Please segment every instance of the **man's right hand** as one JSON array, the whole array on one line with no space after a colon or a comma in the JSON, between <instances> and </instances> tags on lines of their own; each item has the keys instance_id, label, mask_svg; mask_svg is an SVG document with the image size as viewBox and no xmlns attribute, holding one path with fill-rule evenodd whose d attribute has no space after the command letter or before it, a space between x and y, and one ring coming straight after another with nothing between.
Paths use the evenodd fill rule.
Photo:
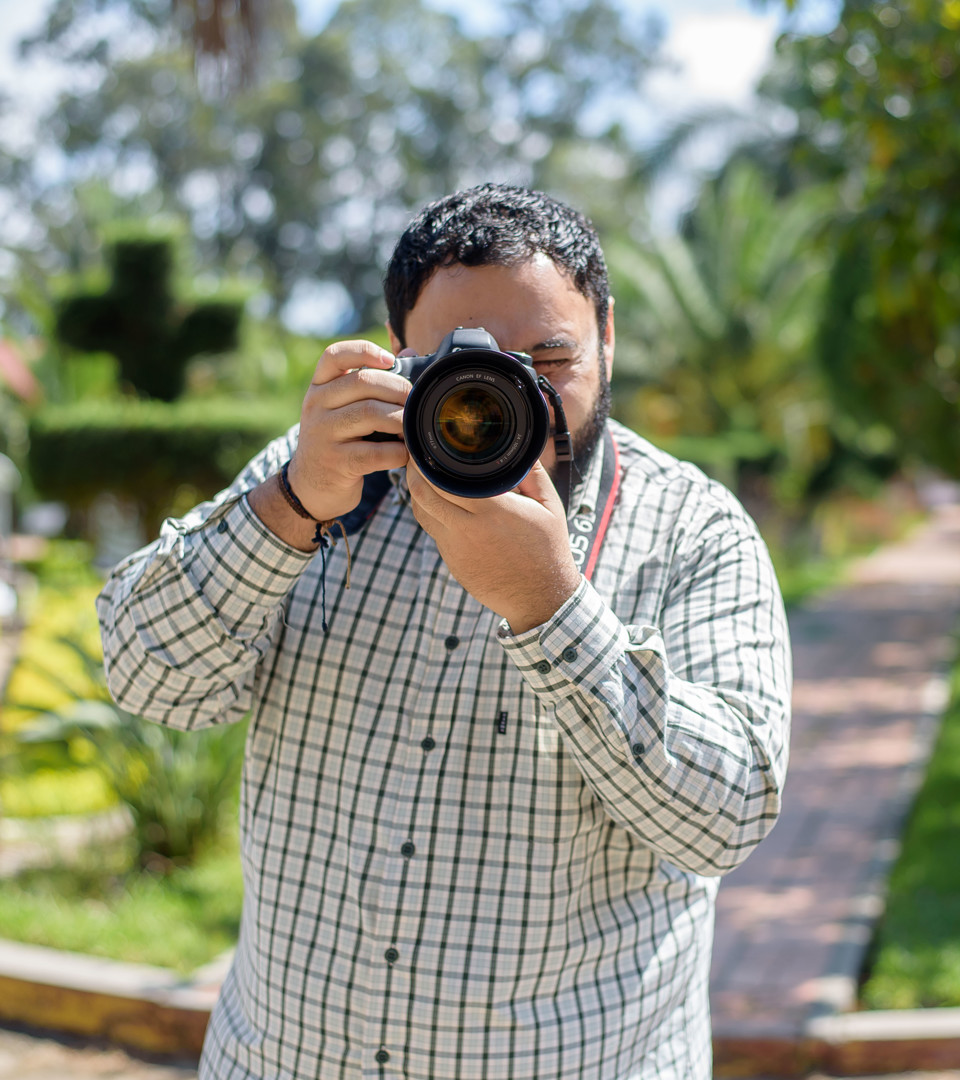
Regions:
<instances>
[{"instance_id":1,"label":"man's right hand","mask_svg":"<svg viewBox=\"0 0 960 1080\"><path fill-rule=\"evenodd\" d=\"M356 507L361 499L364 476L369 473L404 466L409 458L403 441L366 441L363 437L378 432L402 436L402 411L411 383L388 370L395 362L392 354L367 340L337 342L325 350L317 366L303 402L298 445L287 472L291 488L306 510L319 522L343 516ZM283 499L274 477L249 494L253 509L273 532L294 546L310 551L313 528L306 519L299 518Z\"/></svg>"},{"instance_id":2,"label":"man's right hand","mask_svg":"<svg viewBox=\"0 0 960 1080\"><path fill-rule=\"evenodd\" d=\"M368 341L344 341L329 346L319 361L303 403L299 441L288 472L291 487L307 510L318 520L329 520L344 515L356 507L360 500L364 475L405 465L408 457L403 442L365 442L363 437L377 431L402 436L402 408L411 387L407 379L388 371L395 359L391 353Z\"/></svg>"}]
</instances>

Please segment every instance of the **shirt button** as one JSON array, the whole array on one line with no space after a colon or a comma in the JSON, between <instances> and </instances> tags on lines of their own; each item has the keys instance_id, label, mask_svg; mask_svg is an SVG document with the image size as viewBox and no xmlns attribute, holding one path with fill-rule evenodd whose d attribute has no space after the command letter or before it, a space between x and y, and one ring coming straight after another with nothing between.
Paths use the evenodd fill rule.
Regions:
<instances>
[{"instance_id":1,"label":"shirt button","mask_svg":"<svg viewBox=\"0 0 960 1080\"><path fill-rule=\"evenodd\" d=\"M637 762L641 762L644 752L644 745L638 742L633 744L632 749L631 747L633 757Z\"/></svg>"},{"instance_id":2,"label":"shirt button","mask_svg":"<svg viewBox=\"0 0 960 1080\"><path fill-rule=\"evenodd\" d=\"M577 649L571 646L568 646L563 650L562 655L563 660L569 663L571 663L576 660L578 653Z\"/></svg>"},{"instance_id":3,"label":"shirt button","mask_svg":"<svg viewBox=\"0 0 960 1080\"><path fill-rule=\"evenodd\" d=\"M388 964L392 965L396 963L400 955L397 949L393 947L389 947L385 952L384 956Z\"/></svg>"},{"instance_id":4,"label":"shirt button","mask_svg":"<svg viewBox=\"0 0 960 1080\"><path fill-rule=\"evenodd\" d=\"M451 634L452 635L447 636L444 643L447 650L451 651L457 648L460 643L459 637Z\"/></svg>"},{"instance_id":5,"label":"shirt button","mask_svg":"<svg viewBox=\"0 0 960 1080\"><path fill-rule=\"evenodd\" d=\"M552 670L552 666L550 662L546 660L543 660L536 664L536 670L541 674L547 674Z\"/></svg>"},{"instance_id":6,"label":"shirt button","mask_svg":"<svg viewBox=\"0 0 960 1080\"><path fill-rule=\"evenodd\" d=\"M410 858L415 854L416 848L414 843L408 840L402 844L400 851L405 858Z\"/></svg>"},{"instance_id":7,"label":"shirt button","mask_svg":"<svg viewBox=\"0 0 960 1080\"><path fill-rule=\"evenodd\" d=\"M436 743L432 736L427 736L421 741L421 745L424 751L430 751L436 747Z\"/></svg>"},{"instance_id":8,"label":"shirt button","mask_svg":"<svg viewBox=\"0 0 960 1080\"><path fill-rule=\"evenodd\" d=\"M386 1064L390 1058L390 1054L385 1048L381 1048L375 1055L375 1060L380 1064Z\"/></svg>"},{"instance_id":9,"label":"shirt button","mask_svg":"<svg viewBox=\"0 0 960 1080\"><path fill-rule=\"evenodd\" d=\"M228 525L225 520L221 520L217 528L218 533L224 533L228 530Z\"/></svg>"}]
</instances>

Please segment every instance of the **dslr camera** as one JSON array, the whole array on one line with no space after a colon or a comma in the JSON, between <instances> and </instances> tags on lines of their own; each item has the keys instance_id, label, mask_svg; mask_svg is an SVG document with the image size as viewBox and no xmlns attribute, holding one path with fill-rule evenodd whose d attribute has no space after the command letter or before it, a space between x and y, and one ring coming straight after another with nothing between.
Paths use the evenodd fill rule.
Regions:
<instances>
[{"instance_id":1,"label":"dslr camera","mask_svg":"<svg viewBox=\"0 0 960 1080\"><path fill-rule=\"evenodd\" d=\"M527 353L501 351L494 337L482 328L458 328L446 335L436 353L424 356L398 356L393 369L414 384L404 406L403 423L404 439L408 452L425 476L437 487L459 497L486 498L506 492L519 484L542 454L550 434L550 413L544 394L554 403L557 461L569 460L569 441L559 395L543 376L538 376ZM376 432L371 439L383 440L391 437Z\"/></svg>"}]
</instances>

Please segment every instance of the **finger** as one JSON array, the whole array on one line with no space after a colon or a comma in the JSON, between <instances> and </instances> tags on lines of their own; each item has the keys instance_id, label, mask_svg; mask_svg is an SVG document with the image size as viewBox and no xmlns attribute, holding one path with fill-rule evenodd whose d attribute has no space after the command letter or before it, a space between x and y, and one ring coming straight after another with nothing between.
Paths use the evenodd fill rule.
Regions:
<instances>
[{"instance_id":1,"label":"finger","mask_svg":"<svg viewBox=\"0 0 960 1080\"><path fill-rule=\"evenodd\" d=\"M394 356L386 350L372 342L365 340L348 340L334 343L327 347L316 367L311 382L315 385L322 385L358 368L370 367L383 370L391 368L394 363Z\"/></svg>"},{"instance_id":2,"label":"finger","mask_svg":"<svg viewBox=\"0 0 960 1080\"><path fill-rule=\"evenodd\" d=\"M337 442L346 442L359 439L378 433L403 437L403 416L402 403L392 403L371 399L362 399L332 410L325 409L318 413L330 438ZM314 414L311 407L306 413L309 422Z\"/></svg>"},{"instance_id":3,"label":"finger","mask_svg":"<svg viewBox=\"0 0 960 1080\"><path fill-rule=\"evenodd\" d=\"M538 460L514 490L519 494L551 508L562 507L559 496L548 472Z\"/></svg>"},{"instance_id":4,"label":"finger","mask_svg":"<svg viewBox=\"0 0 960 1080\"><path fill-rule=\"evenodd\" d=\"M344 444L343 451L347 458L347 469L351 475L359 476L402 467L408 463L408 453L403 442L376 442L358 441Z\"/></svg>"},{"instance_id":5,"label":"finger","mask_svg":"<svg viewBox=\"0 0 960 1080\"><path fill-rule=\"evenodd\" d=\"M323 408L333 410L366 400L377 400L395 405L403 405L411 389L411 383L402 376L378 369L362 368L344 373L325 383L310 385L307 394L308 398L316 398Z\"/></svg>"},{"instance_id":6,"label":"finger","mask_svg":"<svg viewBox=\"0 0 960 1080\"><path fill-rule=\"evenodd\" d=\"M442 491L427 480L411 458L407 465L407 485L414 505L435 521L446 527L462 527L470 516L475 500L463 500Z\"/></svg>"}]
</instances>

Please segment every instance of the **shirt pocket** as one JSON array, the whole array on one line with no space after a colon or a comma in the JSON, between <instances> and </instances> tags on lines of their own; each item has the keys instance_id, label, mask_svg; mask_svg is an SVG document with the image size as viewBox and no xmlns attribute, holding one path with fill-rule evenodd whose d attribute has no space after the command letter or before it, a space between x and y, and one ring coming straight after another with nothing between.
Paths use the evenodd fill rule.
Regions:
<instances>
[{"instance_id":1,"label":"shirt pocket","mask_svg":"<svg viewBox=\"0 0 960 1080\"><path fill-rule=\"evenodd\" d=\"M595 828L603 814L602 809L566 748L551 711L534 701L520 718L501 717L496 789L499 803L507 817L510 835L516 839L525 838L535 844L565 843Z\"/></svg>"}]
</instances>

